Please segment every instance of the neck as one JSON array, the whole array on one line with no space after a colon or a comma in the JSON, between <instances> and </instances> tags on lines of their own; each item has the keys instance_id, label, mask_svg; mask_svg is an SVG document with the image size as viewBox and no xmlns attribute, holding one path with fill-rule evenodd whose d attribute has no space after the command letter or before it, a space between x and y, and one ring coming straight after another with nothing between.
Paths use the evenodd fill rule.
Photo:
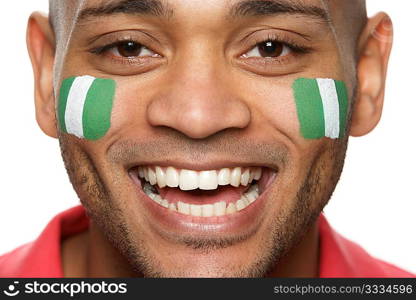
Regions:
<instances>
[{"instance_id":1,"label":"neck","mask_svg":"<svg viewBox=\"0 0 416 300\"><path fill-rule=\"evenodd\" d=\"M289 251L287 255L283 257L274 269L267 277L301 277L305 278L310 277L319 277L319 238L318 219L305 234L299 242Z\"/></svg>"},{"instance_id":2,"label":"neck","mask_svg":"<svg viewBox=\"0 0 416 300\"><path fill-rule=\"evenodd\" d=\"M64 277L82 277L86 278L91 277L133 277L138 276L131 269L128 263L124 258L110 243L95 224L91 221L88 231L65 240L62 246L62 250Z\"/></svg>"}]
</instances>

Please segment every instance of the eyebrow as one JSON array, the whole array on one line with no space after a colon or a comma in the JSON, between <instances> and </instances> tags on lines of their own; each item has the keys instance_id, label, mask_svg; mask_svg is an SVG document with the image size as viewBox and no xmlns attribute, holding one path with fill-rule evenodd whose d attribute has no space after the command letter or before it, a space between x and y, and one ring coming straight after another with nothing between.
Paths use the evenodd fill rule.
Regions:
<instances>
[{"instance_id":1,"label":"eyebrow","mask_svg":"<svg viewBox=\"0 0 416 300\"><path fill-rule=\"evenodd\" d=\"M236 3L232 6L230 12L230 16L235 18L244 17L270 16L282 14L300 15L304 15L310 17L318 19L327 23L331 22L330 18L326 10L318 6L312 5L307 5L303 3L299 2L284 0L247 0Z\"/></svg>"},{"instance_id":2,"label":"eyebrow","mask_svg":"<svg viewBox=\"0 0 416 300\"><path fill-rule=\"evenodd\" d=\"M235 18L278 15L282 14L303 15L319 19L327 23L331 22L330 18L326 10L320 7L312 5L307 5L302 3L289 0L243 0L233 5L230 9L229 16ZM81 11L77 19L80 21L93 17L107 16L119 13L126 14L137 14L168 18L173 16L173 9L166 3L161 0L117 0L106 3L106 4L93 7L87 7Z\"/></svg>"},{"instance_id":3,"label":"eyebrow","mask_svg":"<svg viewBox=\"0 0 416 300\"><path fill-rule=\"evenodd\" d=\"M94 7L88 7L84 9L80 12L78 17L78 21L82 21L91 17L98 17L111 15L120 13L123 14L135 14L148 15L168 18L172 16L173 10L165 3L160 0L121 0L117 1L111 1L105 4Z\"/></svg>"}]
</instances>

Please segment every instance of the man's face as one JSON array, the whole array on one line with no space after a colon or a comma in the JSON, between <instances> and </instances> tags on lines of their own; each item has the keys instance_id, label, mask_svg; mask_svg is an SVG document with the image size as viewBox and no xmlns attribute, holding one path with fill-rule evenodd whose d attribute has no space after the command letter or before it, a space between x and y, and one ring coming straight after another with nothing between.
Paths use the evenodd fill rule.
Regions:
<instances>
[{"instance_id":1,"label":"man's face","mask_svg":"<svg viewBox=\"0 0 416 300\"><path fill-rule=\"evenodd\" d=\"M126 5L126 1L90 1L77 4L78 21L67 25L70 37L66 51L60 53L63 62L58 77L59 82L68 77L86 75L115 80L116 86L110 129L104 137L96 141L80 139L68 134L59 135L63 156L73 185L92 220L129 262L135 271L146 276L262 276L275 269L282 257L292 248L314 221L330 197L341 172L348 136L340 139L305 139L301 134L292 85L297 78L334 78L346 82L349 95L353 95L355 83L344 62L351 61L353 54L342 55L330 23L325 18L331 13L321 0L291 1L273 7L262 1L241 2L237 0L146 1L147 5ZM157 203L142 190L147 180L139 176L139 168L159 170L162 180L174 181L175 172L164 178L162 172L178 171L179 187L169 187L157 182L147 188L169 202L170 208ZM238 200L258 185L259 195L252 194L253 202L242 209ZM221 170L232 173L230 181L217 186L218 176ZM192 184L196 177L201 185L209 186L205 190ZM238 167L252 173L240 176ZM183 207L181 212L174 211L172 204ZM255 174L261 167L261 177L256 181ZM215 172L195 173L182 170ZM247 184L245 176L252 180Z\"/></svg>"}]
</instances>

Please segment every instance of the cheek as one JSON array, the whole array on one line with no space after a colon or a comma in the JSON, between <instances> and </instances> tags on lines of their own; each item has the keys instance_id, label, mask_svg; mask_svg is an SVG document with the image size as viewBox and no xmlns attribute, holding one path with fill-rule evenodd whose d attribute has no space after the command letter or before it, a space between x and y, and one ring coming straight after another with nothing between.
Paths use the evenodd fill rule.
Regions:
<instances>
[{"instance_id":1,"label":"cheek","mask_svg":"<svg viewBox=\"0 0 416 300\"><path fill-rule=\"evenodd\" d=\"M293 90L293 95L295 100L298 120L300 125L300 133L306 139L318 139L323 137L327 137L333 139L341 138L345 135L347 117L348 99L347 90L345 84L341 81L325 78L318 78L314 79L304 78L300 78L295 80L292 86Z\"/></svg>"},{"instance_id":2,"label":"cheek","mask_svg":"<svg viewBox=\"0 0 416 300\"><path fill-rule=\"evenodd\" d=\"M289 136L294 137L298 136L299 128L299 124L297 116L296 108L294 104L293 94L291 90L286 86L282 87L272 90L266 94L261 95L263 100L259 102L261 106L260 110L262 115L261 117L266 119L262 121L268 122L273 128L275 128Z\"/></svg>"},{"instance_id":3,"label":"cheek","mask_svg":"<svg viewBox=\"0 0 416 300\"><path fill-rule=\"evenodd\" d=\"M123 132L123 136L136 135L139 130L146 130L146 116L147 102L144 100L150 98L149 94L151 90L147 87L141 86L133 81L121 79L117 81L117 90L115 96L114 106L112 111L111 130L109 134Z\"/></svg>"},{"instance_id":4,"label":"cheek","mask_svg":"<svg viewBox=\"0 0 416 300\"><path fill-rule=\"evenodd\" d=\"M133 120L135 115L138 116L135 107L135 103L139 101L137 101L138 96L134 97L133 94L132 89L124 86L118 82L117 91L116 90L114 105L112 113L112 131L117 131L121 128L124 127Z\"/></svg>"},{"instance_id":5,"label":"cheek","mask_svg":"<svg viewBox=\"0 0 416 300\"><path fill-rule=\"evenodd\" d=\"M73 77L63 80L59 94L58 109L58 120L60 129L62 132L74 135L81 139L92 140L98 140L105 136L111 126L112 111L116 87L115 81L111 79L97 78L87 75L85 76Z\"/></svg>"}]
</instances>

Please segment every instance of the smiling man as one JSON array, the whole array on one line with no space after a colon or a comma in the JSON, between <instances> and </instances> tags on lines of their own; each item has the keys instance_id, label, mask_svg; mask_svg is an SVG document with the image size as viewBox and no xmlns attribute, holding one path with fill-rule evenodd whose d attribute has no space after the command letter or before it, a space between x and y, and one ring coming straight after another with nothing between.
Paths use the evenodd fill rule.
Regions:
<instances>
[{"instance_id":1,"label":"smiling man","mask_svg":"<svg viewBox=\"0 0 416 300\"><path fill-rule=\"evenodd\" d=\"M321 213L331 196L341 174L349 136L363 136L377 125L382 111L386 72L391 46L392 31L389 17L384 12L367 19L364 0L105 0L51 0L49 19L35 12L29 19L27 39L35 77L36 116L39 125L46 134L59 140L64 161L72 184L83 204L57 215L36 240L0 257L0 276L55 277L254 277L413 276L406 272L370 256L363 249L334 232Z\"/></svg>"}]
</instances>

